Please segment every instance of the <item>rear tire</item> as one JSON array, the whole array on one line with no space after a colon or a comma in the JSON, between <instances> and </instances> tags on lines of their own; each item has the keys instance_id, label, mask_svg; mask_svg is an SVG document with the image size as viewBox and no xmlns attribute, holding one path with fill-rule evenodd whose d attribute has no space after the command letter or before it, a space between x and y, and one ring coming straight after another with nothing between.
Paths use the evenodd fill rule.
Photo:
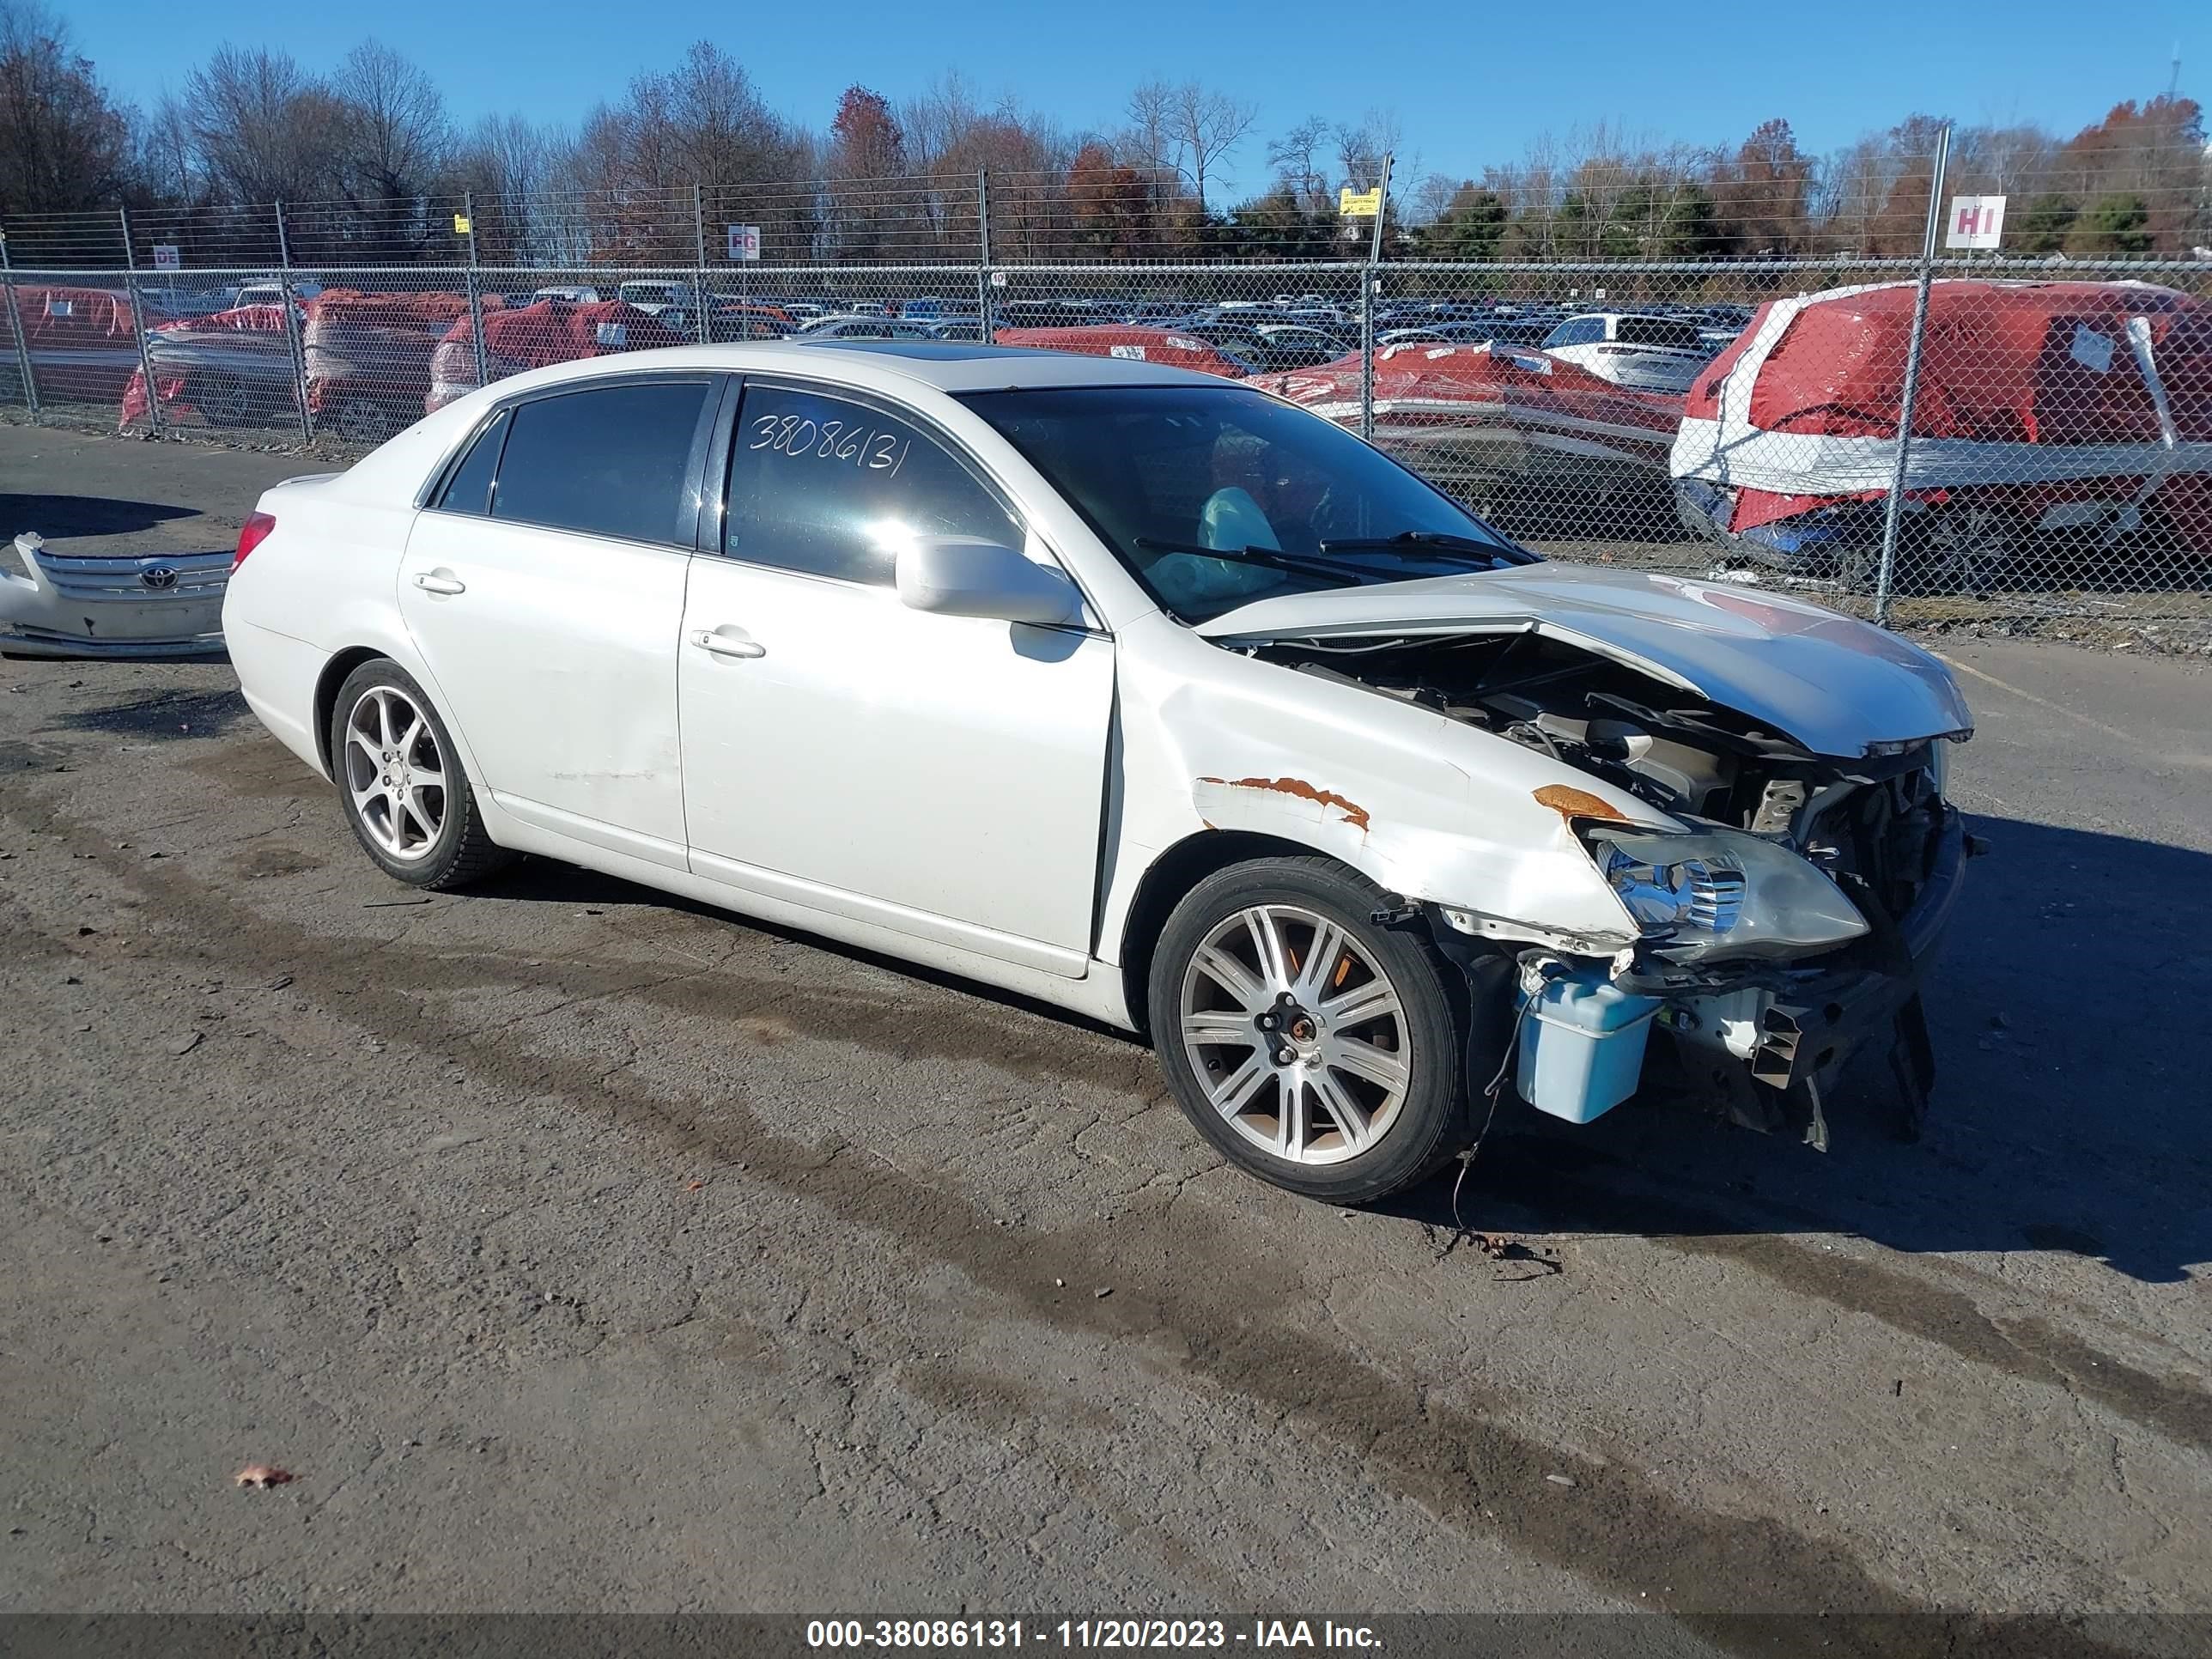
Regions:
<instances>
[{"instance_id":1,"label":"rear tire","mask_svg":"<svg viewBox=\"0 0 2212 1659\"><path fill-rule=\"evenodd\" d=\"M437 891L465 887L512 862L517 855L496 844L484 827L467 777L443 721L421 687L395 663L380 658L361 665L343 682L334 704L329 736L331 758L342 811L361 847L386 873L407 884Z\"/></svg>"},{"instance_id":2,"label":"rear tire","mask_svg":"<svg viewBox=\"0 0 2212 1659\"><path fill-rule=\"evenodd\" d=\"M1288 1191L1343 1205L1371 1203L1424 1178L1467 1144L1462 1085L1462 1029L1447 966L1417 934L1370 921L1383 896L1371 882L1324 857L1258 860L1231 866L1200 882L1170 915L1153 955L1147 996L1152 1037L1178 1105L1213 1146L1238 1167Z\"/></svg>"}]
</instances>

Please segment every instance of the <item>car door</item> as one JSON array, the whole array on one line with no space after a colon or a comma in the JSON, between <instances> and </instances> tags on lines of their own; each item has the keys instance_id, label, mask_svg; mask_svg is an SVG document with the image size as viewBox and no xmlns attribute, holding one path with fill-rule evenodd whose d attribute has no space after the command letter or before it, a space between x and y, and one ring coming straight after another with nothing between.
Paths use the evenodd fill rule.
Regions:
<instances>
[{"instance_id":1,"label":"car door","mask_svg":"<svg viewBox=\"0 0 2212 1659\"><path fill-rule=\"evenodd\" d=\"M674 663L687 568L698 521L698 473L726 379L696 374L642 376L562 386L504 408L489 421L412 530L399 574L398 605L444 708L499 805L529 822L681 869L685 860Z\"/></svg>"},{"instance_id":2,"label":"car door","mask_svg":"<svg viewBox=\"0 0 2212 1659\"><path fill-rule=\"evenodd\" d=\"M695 562L685 609L678 681L687 817L695 873L1072 978L1085 972L1091 940L1113 680L1113 645L1102 633L927 613L903 606L893 584L896 545L912 534L965 534L1024 546L1024 532L1006 495L913 412L842 391L749 379L731 440L720 552Z\"/></svg>"}]
</instances>

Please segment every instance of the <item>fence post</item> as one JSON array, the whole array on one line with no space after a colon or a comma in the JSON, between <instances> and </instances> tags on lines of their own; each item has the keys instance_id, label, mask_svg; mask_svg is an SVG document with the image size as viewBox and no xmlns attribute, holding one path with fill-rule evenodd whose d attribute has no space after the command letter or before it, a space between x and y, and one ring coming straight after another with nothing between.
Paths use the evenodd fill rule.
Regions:
<instances>
[{"instance_id":1,"label":"fence post","mask_svg":"<svg viewBox=\"0 0 2212 1659\"><path fill-rule=\"evenodd\" d=\"M1374 424L1374 347L1373 308L1382 252L1383 230L1394 155L1387 152L1382 160L1380 198L1371 236L1369 258L1361 271L1361 338L1360 432L1364 440L1372 441Z\"/></svg>"},{"instance_id":2,"label":"fence post","mask_svg":"<svg viewBox=\"0 0 2212 1659\"><path fill-rule=\"evenodd\" d=\"M464 218L468 227L466 234L467 276L465 290L471 320L472 346L477 386L488 385L488 362L478 264L477 245L472 191L464 191Z\"/></svg>"},{"instance_id":3,"label":"fence post","mask_svg":"<svg viewBox=\"0 0 2212 1659\"><path fill-rule=\"evenodd\" d=\"M707 298L707 247L702 185L696 180L692 188L695 228L694 307L696 311L700 343L711 345L714 342L712 336L711 309ZM740 339L746 337L742 318L740 323Z\"/></svg>"},{"instance_id":4,"label":"fence post","mask_svg":"<svg viewBox=\"0 0 2212 1659\"><path fill-rule=\"evenodd\" d=\"M280 259L280 276L283 300L283 314L292 368L300 433L302 444L313 443L313 432L304 353L298 326L297 303L295 297L288 238L281 201L274 204Z\"/></svg>"},{"instance_id":5,"label":"fence post","mask_svg":"<svg viewBox=\"0 0 2212 1659\"><path fill-rule=\"evenodd\" d=\"M134 329L146 399L149 431L157 439L163 435L157 386L150 358L146 309L136 270L135 257L126 207L118 206L126 259L126 290L131 304Z\"/></svg>"},{"instance_id":6,"label":"fence post","mask_svg":"<svg viewBox=\"0 0 2212 1659\"><path fill-rule=\"evenodd\" d=\"M4 231L0 231L0 283L4 283L9 313L15 336L18 362L28 415L33 424L39 422L40 413L31 357L9 255Z\"/></svg>"},{"instance_id":7,"label":"fence post","mask_svg":"<svg viewBox=\"0 0 2212 1659\"><path fill-rule=\"evenodd\" d=\"M1895 560L1913 422L1939 228L1943 218L1942 196L1945 187L1951 129L1947 124L1939 133L1932 173L1902 394L1894 464L1886 510L1875 601L1875 621L1882 626L1887 623L1893 587Z\"/></svg>"},{"instance_id":8,"label":"fence post","mask_svg":"<svg viewBox=\"0 0 2212 1659\"><path fill-rule=\"evenodd\" d=\"M977 171L977 201L979 224L978 311L979 343L993 343L995 335L993 319L992 255L988 167Z\"/></svg>"}]
</instances>

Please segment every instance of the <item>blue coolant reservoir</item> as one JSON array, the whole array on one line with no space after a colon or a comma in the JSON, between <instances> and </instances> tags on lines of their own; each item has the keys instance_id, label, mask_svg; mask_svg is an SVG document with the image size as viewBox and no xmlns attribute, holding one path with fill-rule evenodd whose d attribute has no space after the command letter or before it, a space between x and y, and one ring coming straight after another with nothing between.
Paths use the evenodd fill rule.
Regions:
<instances>
[{"instance_id":1,"label":"blue coolant reservoir","mask_svg":"<svg viewBox=\"0 0 2212 1659\"><path fill-rule=\"evenodd\" d=\"M1516 1085L1522 1097L1542 1112L1577 1123L1589 1122L1626 1099L1638 1085L1652 1019L1662 1005L1658 999L1622 992L1600 972L1589 971L1549 979L1533 999L1522 995Z\"/></svg>"}]
</instances>

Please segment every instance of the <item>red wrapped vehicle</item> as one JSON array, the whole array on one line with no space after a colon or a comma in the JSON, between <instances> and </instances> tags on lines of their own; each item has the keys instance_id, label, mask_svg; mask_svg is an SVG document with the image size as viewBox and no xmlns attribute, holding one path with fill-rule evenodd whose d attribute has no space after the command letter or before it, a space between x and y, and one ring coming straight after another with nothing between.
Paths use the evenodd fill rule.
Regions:
<instances>
[{"instance_id":1,"label":"red wrapped vehicle","mask_svg":"<svg viewBox=\"0 0 2212 1659\"><path fill-rule=\"evenodd\" d=\"M353 443L378 443L419 417L431 386L433 356L446 332L469 315L466 295L448 292L380 293L328 289L307 304L302 338L310 411L317 426Z\"/></svg>"},{"instance_id":2,"label":"red wrapped vehicle","mask_svg":"<svg viewBox=\"0 0 2212 1659\"><path fill-rule=\"evenodd\" d=\"M1549 487L1585 507L1620 512L1630 503L1647 507L1656 494L1662 512L1667 464L1683 405L1679 395L1629 390L1534 348L1491 341L1473 344L1405 343L1377 350L1373 368L1374 434L1376 443L1486 512L1506 487ZM1347 426L1360 419L1361 362L1356 354L1316 368L1255 376L1252 384Z\"/></svg>"},{"instance_id":3,"label":"red wrapped vehicle","mask_svg":"<svg viewBox=\"0 0 2212 1659\"><path fill-rule=\"evenodd\" d=\"M139 368L136 313L125 291L74 286L27 286L16 289L15 295L35 384L43 401L112 403Z\"/></svg>"},{"instance_id":4,"label":"red wrapped vehicle","mask_svg":"<svg viewBox=\"0 0 2212 1659\"><path fill-rule=\"evenodd\" d=\"M250 304L195 318L180 319L149 328L145 349L161 400L161 418L167 424L235 427L289 423L297 421L296 380L283 305ZM135 360L120 398L119 427L125 429L148 416L145 375L137 368Z\"/></svg>"},{"instance_id":5,"label":"red wrapped vehicle","mask_svg":"<svg viewBox=\"0 0 2212 1659\"><path fill-rule=\"evenodd\" d=\"M301 307L300 344L310 416L316 429L357 444L378 443L415 419L429 387L431 356L441 335L468 311L465 296L449 293L373 293L327 289ZM156 326L147 341L160 392L162 419L172 425L236 426L296 421L292 347L281 305L252 305ZM143 379L134 374L123 398L122 422L126 428L146 415Z\"/></svg>"},{"instance_id":6,"label":"red wrapped vehicle","mask_svg":"<svg viewBox=\"0 0 2212 1659\"><path fill-rule=\"evenodd\" d=\"M1151 362L1232 378L1243 378L1250 373L1250 366L1200 338L1170 329L1117 325L1002 328L994 331L994 341L998 344Z\"/></svg>"},{"instance_id":7,"label":"red wrapped vehicle","mask_svg":"<svg viewBox=\"0 0 2212 1659\"><path fill-rule=\"evenodd\" d=\"M1992 567L2064 547L2109 548L2128 538L2158 551L2212 552L2212 307L2174 289L2136 283L1958 281L1933 283L1904 481L1898 581L1905 589L1978 586ZM1898 460L1898 434L1916 290L1905 282L1772 301L1693 383L1670 461L1682 520L1751 562L1863 584L1878 552Z\"/></svg>"},{"instance_id":8,"label":"red wrapped vehicle","mask_svg":"<svg viewBox=\"0 0 2212 1659\"><path fill-rule=\"evenodd\" d=\"M550 297L525 307L508 309L489 299L483 301L485 368L493 380L547 365L617 352L685 344L684 337L639 307L616 300L580 303ZM422 407L431 413L477 388L479 383L472 319L464 312L445 333L431 358L430 385Z\"/></svg>"}]
</instances>

